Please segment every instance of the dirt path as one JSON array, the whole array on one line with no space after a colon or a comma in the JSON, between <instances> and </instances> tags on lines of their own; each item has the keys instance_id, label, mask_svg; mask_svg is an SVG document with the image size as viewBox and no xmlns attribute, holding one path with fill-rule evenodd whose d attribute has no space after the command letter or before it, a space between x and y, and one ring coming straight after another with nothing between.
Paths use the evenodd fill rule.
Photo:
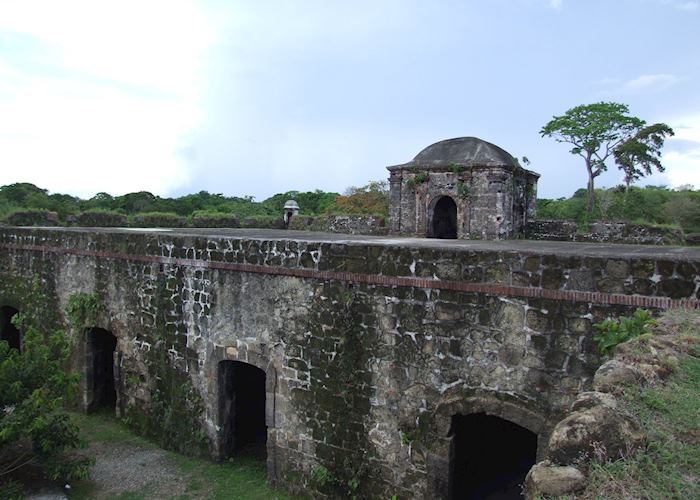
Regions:
<instances>
[{"instance_id":1,"label":"dirt path","mask_svg":"<svg viewBox=\"0 0 700 500\"><path fill-rule=\"evenodd\" d=\"M206 492L186 492L186 481L182 476L177 464L165 450L132 443L107 443L102 442L92 444L86 449L86 453L95 458L95 463L91 470L90 480L75 483L66 488L58 484L42 486L40 490L27 496L32 500L53 500L78 498L105 499L119 497L130 498L168 499L177 498L206 498Z\"/></svg>"}]
</instances>

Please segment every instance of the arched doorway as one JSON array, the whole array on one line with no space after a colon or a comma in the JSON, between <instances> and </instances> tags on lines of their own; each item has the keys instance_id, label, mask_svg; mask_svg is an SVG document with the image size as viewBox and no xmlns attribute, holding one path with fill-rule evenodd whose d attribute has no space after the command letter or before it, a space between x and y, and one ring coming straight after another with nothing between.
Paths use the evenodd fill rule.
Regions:
<instances>
[{"instance_id":1,"label":"arched doorway","mask_svg":"<svg viewBox=\"0 0 700 500\"><path fill-rule=\"evenodd\" d=\"M536 434L512 422L484 413L477 413L468 415L455 415L452 419L452 443L450 455L449 499L522 499L521 486L529 469L535 464L538 438Z\"/></svg>"},{"instance_id":2,"label":"arched doorway","mask_svg":"<svg viewBox=\"0 0 700 500\"><path fill-rule=\"evenodd\" d=\"M117 393L115 379L115 356L117 341L116 337L108 331L100 328L91 328L86 333L86 377L87 403L86 408L89 413L101 410L115 412L117 399Z\"/></svg>"},{"instance_id":3,"label":"arched doorway","mask_svg":"<svg viewBox=\"0 0 700 500\"><path fill-rule=\"evenodd\" d=\"M19 330L12 323L12 319L19 311L13 307L7 306L2 306L0 309L0 340L7 342L10 348L13 348L21 352L21 336Z\"/></svg>"},{"instance_id":4,"label":"arched doorway","mask_svg":"<svg viewBox=\"0 0 700 500\"><path fill-rule=\"evenodd\" d=\"M245 455L264 459L266 455L267 428L265 417L266 389L266 375L263 370L248 363L226 360L218 363L219 422L221 430L221 449L220 458L225 459L237 455Z\"/></svg>"},{"instance_id":5,"label":"arched doorway","mask_svg":"<svg viewBox=\"0 0 700 500\"><path fill-rule=\"evenodd\" d=\"M457 239L457 207L455 202L450 196L442 196L435 202L430 215L430 225L427 237L445 239Z\"/></svg>"}]
</instances>

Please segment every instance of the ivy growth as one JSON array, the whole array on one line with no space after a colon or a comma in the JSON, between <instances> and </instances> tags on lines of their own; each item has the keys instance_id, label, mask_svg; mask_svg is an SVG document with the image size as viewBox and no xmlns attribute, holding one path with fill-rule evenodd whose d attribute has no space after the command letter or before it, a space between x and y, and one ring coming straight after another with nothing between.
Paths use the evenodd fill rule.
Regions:
<instances>
[{"instance_id":1,"label":"ivy growth","mask_svg":"<svg viewBox=\"0 0 700 500\"><path fill-rule=\"evenodd\" d=\"M97 323L98 317L103 307L99 293L89 293L79 292L72 294L69 298L66 313L70 324L74 329L79 330L93 326Z\"/></svg>"},{"instance_id":2,"label":"ivy growth","mask_svg":"<svg viewBox=\"0 0 700 500\"><path fill-rule=\"evenodd\" d=\"M415 188L415 187L428 181L429 177L428 173L424 172L418 172L414 177L407 180L406 184L410 187Z\"/></svg>"},{"instance_id":3,"label":"ivy growth","mask_svg":"<svg viewBox=\"0 0 700 500\"><path fill-rule=\"evenodd\" d=\"M457 193L460 198L465 199L469 197L470 191L468 184L463 181L458 181L456 185L456 187Z\"/></svg>"}]
</instances>

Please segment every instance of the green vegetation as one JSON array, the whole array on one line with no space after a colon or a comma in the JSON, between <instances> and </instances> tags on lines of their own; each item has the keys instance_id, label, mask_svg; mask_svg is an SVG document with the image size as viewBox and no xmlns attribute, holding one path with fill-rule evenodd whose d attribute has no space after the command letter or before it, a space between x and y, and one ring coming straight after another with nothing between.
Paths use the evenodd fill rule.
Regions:
<instances>
[{"instance_id":1,"label":"green vegetation","mask_svg":"<svg viewBox=\"0 0 700 500\"><path fill-rule=\"evenodd\" d=\"M138 192L114 197L106 193L99 193L88 200L61 194L50 194L45 190L28 183L18 183L0 187L0 218L15 225L56 224L65 224L72 221L81 225L114 226L126 224L124 217L128 217L130 225L139 226L159 225L177 227L191 223L194 216L216 218L235 216L240 220L256 217L269 217L280 218L284 204L289 199L296 199L301 209L301 215L312 216L338 214L388 214L388 183L384 181L373 181L361 187L351 187L342 196L337 193L318 190L307 192L291 191L277 194L261 202L255 202L252 196L229 197L204 191L176 198L162 198L147 192ZM48 212L55 212L54 216L47 217Z\"/></svg>"},{"instance_id":2,"label":"green vegetation","mask_svg":"<svg viewBox=\"0 0 700 500\"><path fill-rule=\"evenodd\" d=\"M66 309L66 315L71 326L77 330L79 330L93 326L97 323L97 317L102 308L101 296L97 293L89 293L79 292L70 295Z\"/></svg>"},{"instance_id":3,"label":"green vegetation","mask_svg":"<svg viewBox=\"0 0 700 500\"><path fill-rule=\"evenodd\" d=\"M608 354L619 344L646 333L650 333L650 327L656 323L649 312L643 309L637 309L631 317L621 317L616 320L609 319L594 325L599 333L593 338L598 344L599 351L603 354Z\"/></svg>"},{"instance_id":4,"label":"green vegetation","mask_svg":"<svg viewBox=\"0 0 700 500\"><path fill-rule=\"evenodd\" d=\"M64 367L71 352L63 331L59 331L46 335L39 331L29 317L17 313L13 318L13 322L22 333L22 353L10 348L7 342L0 341L0 432L0 497L16 497L21 489L12 477L25 467L39 467L51 478L66 481L87 477L92 460L73 452L79 446L78 431L63 408L64 398L74 393L79 377L74 374L66 374Z\"/></svg>"},{"instance_id":5,"label":"green vegetation","mask_svg":"<svg viewBox=\"0 0 700 500\"><path fill-rule=\"evenodd\" d=\"M646 446L621 460L610 462L593 461L589 470L589 486L578 498L592 499L607 498L688 499L700 497L700 481L698 475L700 468L700 399L700 349L696 346L694 355L681 360L677 371L664 386L642 388L634 386L626 389L624 401L626 411L638 418L648 437Z\"/></svg>"},{"instance_id":6,"label":"green vegetation","mask_svg":"<svg viewBox=\"0 0 700 500\"><path fill-rule=\"evenodd\" d=\"M601 102L593 104L577 106L566 111L564 115L553 117L539 132L544 137L552 137L558 142L564 142L572 145L571 153L582 157L588 174L587 195L587 212L590 218L593 212L595 195L594 179L608 169L607 160L614 158L619 167L625 174L627 184L651 172L653 166L663 172L659 159L665 136L673 134L673 130L665 124L656 124L646 127L646 121L629 115L629 107L623 104L611 102Z\"/></svg>"},{"instance_id":7,"label":"green vegetation","mask_svg":"<svg viewBox=\"0 0 700 500\"><path fill-rule=\"evenodd\" d=\"M591 220L615 220L657 225L676 225L681 227L686 234L700 232L700 191L684 187L674 190L659 186L633 187L626 191L624 186L607 189L597 189L592 215L587 214L585 189L578 190L570 198L548 199L538 199L537 216L542 219L565 219L574 220L581 224Z\"/></svg>"},{"instance_id":8,"label":"green vegetation","mask_svg":"<svg viewBox=\"0 0 700 500\"><path fill-rule=\"evenodd\" d=\"M167 460L174 468L178 483L185 485L184 492L172 496L181 500L199 498L222 499L238 498L271 500L278 499L289 499L294 497L267 486L266 465L264 461L245 458L240 458L224 463L215 463L205 459L184 456L171 452L163 452ZM157 449L156 445L134 434L122 423L107 415L89 415L75 414L71 416L79 426L81 436L90 447L106 449L115 446L129 446L138 449ZM96 481L86 479L73 484L69 495L70 499L88 499L104 495ZM160 479L167 484L155 484L149 481L143 486L121 492L114 498L127 499L146 499L152 497L155 488L168 488L167 480ZM146 473L135 470L134 474Z\"/></svg>"}]
</instances>

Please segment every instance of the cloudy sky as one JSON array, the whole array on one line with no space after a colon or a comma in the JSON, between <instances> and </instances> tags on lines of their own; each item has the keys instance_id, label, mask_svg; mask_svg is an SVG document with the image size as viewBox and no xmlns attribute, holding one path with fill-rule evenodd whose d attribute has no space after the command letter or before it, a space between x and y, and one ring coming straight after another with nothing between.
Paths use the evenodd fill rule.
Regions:
<instances>
[{"instance_id":1,"label":"cloudy sky","mask_svg":"<svg viewBox=\"0 0 700 500\"><path fill-rule=\"evenodd\" d=\"M102 190L116 195L143 189L167 197L201 190L263 199L279 191L320 189L336 191L388 177L384 166L408 161L427 145L442 139L474 135L501 146L515 156L529 156L532 169L541 173L539 195L546 197L568 196L587 181L581 158L569 155L567 146L539 136L538 131L552 117L576 105L606 100L627 103L631 113L651 123L663 121L674 128L677 136L667 142L663 159L668 171L649 180L656 185L700 184L700 1L678 0L319 0L114 0L0 0L0 185L28 181L50 190L89 198ZM613 169L597 180L600 186L620 183L621 174Z\"/></svg>"}]
</instances>

